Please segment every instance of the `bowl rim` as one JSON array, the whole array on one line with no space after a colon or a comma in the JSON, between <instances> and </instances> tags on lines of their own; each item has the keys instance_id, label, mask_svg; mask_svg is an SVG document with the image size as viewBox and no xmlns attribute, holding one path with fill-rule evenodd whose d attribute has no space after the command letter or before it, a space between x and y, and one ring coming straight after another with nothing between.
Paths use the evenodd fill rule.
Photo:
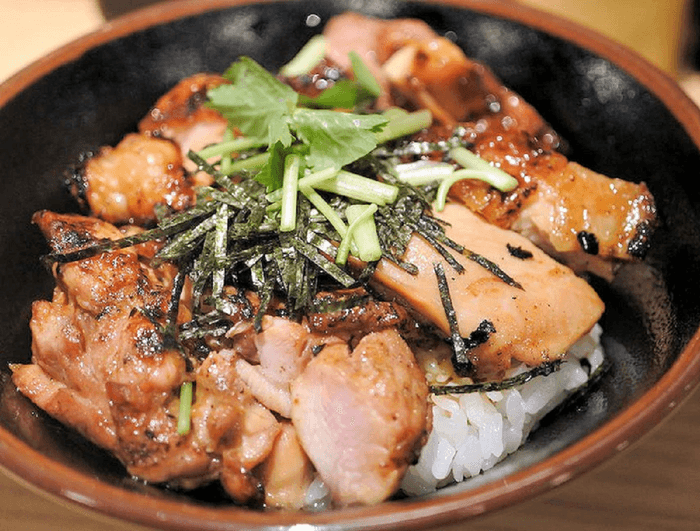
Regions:
<instances>
[{"instance_id":1,"label":"bowl rim","mask_svg":"<svg viewBox=\"0 0 700 531\"><path fill-rule=\"evenodd\" d=\"M0 466L5 474L39 494L74 508L86 509L93 515L121 519L143 525L176 530L183 529L228 530L288 526L302 523L311 525L310 529L336 528L342 522L345 529L417 529L466 519L529 499L580 475L628 447L654 428L690 395L700 380L700 329L694 335L666 373L638 399L594 431L552 456L501 479L464 492L387 503L369 507L340 509L326 513L263 513L235 507L223 508L183 503L174 500L151 497L107 484L53 460L35 450L4 429L0 427ZM542 10L505 0L423 0L423 3L463 8L513 21L558 37L590 51L617 65L640 82L666 106L700 150L700 110L671 77L630 49L590 29ZM276 0L173 0L142 8L106 23L98 29L59 48L14 74L0 85L0 108L26 88L60 66L78 58L93 47L153 26L189 16L229 7L272 2Z\"/></svg>"}]
</instances>

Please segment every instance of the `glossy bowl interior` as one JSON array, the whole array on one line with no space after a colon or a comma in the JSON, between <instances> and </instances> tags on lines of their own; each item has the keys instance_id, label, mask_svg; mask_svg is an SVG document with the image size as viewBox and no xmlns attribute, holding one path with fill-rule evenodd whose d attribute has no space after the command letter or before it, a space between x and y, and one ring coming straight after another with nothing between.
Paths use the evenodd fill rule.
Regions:
<instances>
[{"instance_id":1,"label":"glossy bowl interior","mask_svg":"<svg viewBox=\"0 0 700 531\"><path fill-rule=\"evenodd\" d=\"M6 331L0 336L0 464L11 474L49 494L110 516L167 529L280 529L297 524L309 524L311 529L402 529L437 526L515 503L559 484L602 462L655 426L696 384L700 375L697 329L700 322L700 201L695 182L700 164L700 113L673 82L636 55L580 27L507 1L417 2L316 0L254 3L214 1L165 3L127 16L41 60L0 87L0 166L2 173L0 252L3 260L0 299L0 319ZM623 268L614 283L593 282L606 302L603 342L611 362L610 370L586 394L549 417L521 449L485 475L419 499L390 501L374 507L346 509L315 514L262 513L231 505L214 487L186 495L134 482L114 459L44 414L16 392L9 378L8 364L29 361L31 341L28 326L32 299L50 297L53 281L37 260L46 248L38 231L29 223L33 211L46 208L64 212L77 209L63 187L63 173L84 153L115 142L132 129L159 96L184 76L201 71L222 71L237 55L248 55L274 70L286 62L334 14L351 9L382 17L419 17L457 42L468 55L487 63L504 82L533 104L566 140L570 158L607 175L647 183L657 200L661 224L646 262ZM321 25L308 24L308 14L319 15Z\"/></svg>"}]
</instances>

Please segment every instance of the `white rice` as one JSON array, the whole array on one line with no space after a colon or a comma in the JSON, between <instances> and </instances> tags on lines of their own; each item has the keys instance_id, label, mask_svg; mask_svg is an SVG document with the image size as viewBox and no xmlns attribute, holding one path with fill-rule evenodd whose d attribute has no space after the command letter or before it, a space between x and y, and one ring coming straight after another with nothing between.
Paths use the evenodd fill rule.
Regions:
<instances>
[{"instance_id":1,"label":"white rice","mask_svg":"<svg viewBox=\"0 0 700 531\"><path fill-rule=\"evenodd\" d=\"M590 333L570 348L559 369L548 376L537 376L525 384L502 391L453 395L432 395L433 409L433 428L416 464L410 467L400 487L405 494L413 496L427 494L442 486L474 477L492 467L521 446L540 420L562 402L574 391L584 385L601 364L604 356L600 342L601 328L597 324ZM514 376L528 369L523 367L512 370L506 377ZM590 367L587 371L581 364L581 359L586 359Z\"/></svg>"}]
</instances>

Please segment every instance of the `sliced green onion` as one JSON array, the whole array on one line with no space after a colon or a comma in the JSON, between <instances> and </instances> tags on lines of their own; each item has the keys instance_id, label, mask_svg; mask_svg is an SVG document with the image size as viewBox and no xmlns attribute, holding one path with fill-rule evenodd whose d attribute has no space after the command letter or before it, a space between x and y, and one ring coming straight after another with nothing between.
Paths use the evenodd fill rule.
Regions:
<instances>
[{"instance_id":1,"label":"sliced green onion","mask_svg":"<svg viewBox=\"0 0 700 531\"><path fill-rule=\"evenodd\" d=\"M277 203L281 203L283 192L282 188L279 188L269 193L265 196L267 201L272 204Z\"/></svg>"},{"instance_id":2,"label":"sliced green onion","mask_svg":"<svg viewBox=\"0 0 700 531\"><path fill-rule=\"evenodd\" d=\"M245 158L239 158L232 162L225 173L225 175L231 175L243 171L247 171L254 172L258 171L266 164L270 157L269 151L258 154L249 156Z\"/></svg>"},{"instance_id":3,"label":"sliced green onion","mask_svg":"<svg viewBox=\"0 0 700 531\"><path fill-rule=\"evenodd\" d=\"M276 212L281 210L281 206L282 204L281 200L278 200L271 203L266 207L266 211L267 213L271 213Z\"/></svg>"},{"instance_id":4,"label":"sliced green onion","mask_svg":"<svg viewBox=\"0 0 700 531\"><path fill-rule=\"evenodd\" d=\"M225 175L229 173L232 162L232 158L230 153L222 156L220 163L220 171ZM234 139L232 130L227 127L224 132L223 139L224 142L230 141Z\"/></svg>"},{"instance_id":5,"label":"sliced green onion","mask_svg":"<svg viewBox=\"0 0 700 531\"><path fill-rule=\"evenodd\" d=\"M339 172L339 168L331 167L307 175L299 180L298 185L301 189L302 186L311 187L315 187L320 183L329 179L336 177Z\"/></svg>"},{"instance_id":6,"label":"sliced green onion","mask_svg":"<svg viewBox=\"0 0 700 531\"><path fill-rule=\"evenodd\" d=\"M376 78L364 62L359 54L355 51L350 51L349 56L354 76L356 81L367 91L374 97L378 97L382 93L382 89Z\"/></svg>"},{"instance_id":7,"label":"sliced green onion","mask_svg":"<svg viewBox=\"0 0 700 531\"><path fill-rule=\"evenodd\" d=\"M297 184L299 189L303 187L312 188L319 183L332 178L336 176L339 171L337 168L332 167L312 173L304 177L299 179ZM283 193L283 188L275 190L266 195L266 199L271 203L275 203L281 201Z\"/></svg>"},{"instance_id":8,"label":"sliced green onion","mask_svg":"<svg viewBox=\"0 0 700 531\"><path fill-rule=\"evenodd\" d=\"M312 188L305 186L301 186L300 190L304 195L316 208L320 213L324 215L341 237L345 237L347 230L347 226L345 223L335 210Z\"/></svg>"},{"instance_id":9,"label":"sliced green onion","mask_svg":"<svg viewBox=\"0 0 700 531\"><path fill-rule=\"evenodd\" d=\"M298 178L301 161L301 157L296 154L291 154L286 157L284 163L284 171L281 203L280 232L286 232L293 231L296 226L296 212L298 184Z\"/></svg>"},{"instance_id":10,"label":"sliced green onion","mask_svg":"<svg viewBox=\"0 0 700 531\"><path fill-rule=\"evenodd\" d=\"M250 149L262 147L267 144L257 139L243 137L239 137L208 146L197 152L198 156L205 160L217 156L225 156L235 152L245 151Z\"/></svg>"},{"instance_id":11,"label":"sliced green onion","mask_svg":"<svg viewBox=\"0 0 700 531\"><path fill-rule=\"evenodd\" d=\"M452 159L466 169L473 170L479 170L489 174L488 179L481 179L503 192L513 191L518 185L517 179L500 169L491 164L487 161L463 147L457 147L450 150L449 154Z\"/></svg>"},{"instance_id":12,"label":"sliced green onion","mask_svg":"<svg viewBox=\"0 0 700 531\"><path fill-rule=\"evenodd\" d=\"M358 205L362 210L362 212L358 212L358 214L354 221L349 224L347 232L341 241L336 257L336 264L342 265L346 264L352 241L353 243L355 230L367 219L371 217L377 209L377 204L372 204L370 205Z\"/></svg>"},{"instance_id":13,"label":"sliced green onion","mask_svg":"<svg viewBox=\"0 0 700 531\"><path fill-rule=\"evenodd\" d=\"M357 253L353 252L360 260L367 262L375 261L380 259L382 255L382 251L373 214L377 209L376 205L349 205L346 209L345 213L349 223L353 226L352 239L356 244L358 249Z\"/></svg>"},{"instance_id":14,"label":"sliced green onion","mask_svg":"<svg viewBox=\"0 0 700 531\"><path fill-rule=\"evenodd\" d=\"M300 190L304 195L327 220L336 231L342 239L347 235L348 227L340 216L323 198L316 190L307 186L300 186ZM360 253L355 242L351 241L350 243L353 254Z\"/></svg>"},{"instance_id":15,"label":"sliced green onion","mask_svg":"<svg viewBox=\"0 0 700 531\"><path fill-rule=\"evenodd\" d=\"M480 170L471 170L464 169L455 171L450 175L441 180L437 191L435 200L434 207L438 212L442 211L445 207L447 196L452 185L461 180L470 179L482 180L494 186L493 181L493 175L491 172Z\"/></svg>"},{"instance_id":16,"label":"sliced green onion","mask_svg":"<svg viewBox=\"0 0 700 531\"><path fill-rule=\"evenodd\" d=\"M409 113L408 111L400 107L390 107L383 111L382 114L384 116L388 119L391 120L395 119L402 118L408 115Z\"/></svg>"},{"instance_id":17,"label":"sliced green onion","mask_svg":"<svg viewBox=\"0 0 700 531\"><path fill-rule=\"evenodd\" d=\"M422 186L436 181L440 181L454 173L455 169L451 164L443 162L438 162L427 160L420 160L410 163L400 164L395 167L399 180L406 183L416 186Z\"/></svg>"},{"instance_id":18,"label":"sliced green onion","mask_svg":"<svg viewBox=\"0 0 700 531\"><path fill-rule=\"evenodd\" d=\"M398 187L346 171L341 170L335 178L325 180L316 184L315 188L328 192L347 197L368 203L373 203L383 206L394 202L398 195Z\"/></svg>"},{"instance_id":19,"label":"sliced green onion","mask_svg":"<svg viewBox=\"0 0 700 531\"><path fill-rule=\"evenodd\" d=\"M326 46L325 38L321 33L312 37L287 64L282 67L279 71L283 76L290 77L296 77L310 72L325 56Z\"/></svg>"},{"instance_id":20,"label":"sliced green onion","mask_svg":"<svg viewBox=\"0 0 700 531\"><path fill-rule=\"evenodd\" d=\"M390 120L376 136L378 144L380 144L418 132L432 124L432 113L427 109L417 111L401 116L397 114L393 115Z\"/></svg>"},{"instance_id":21,"label":"sliced green onion","mask_svg":"<svg viewBox=\"0 0 700 531\"><path fill-rule=\"evenodd\" d=\"M178 434L185 435L190 432L191 418L191 409L193 397L193 382L189 381L183 383L180 388L180 399L177 429Z\"/></svg>"}]
</instances>

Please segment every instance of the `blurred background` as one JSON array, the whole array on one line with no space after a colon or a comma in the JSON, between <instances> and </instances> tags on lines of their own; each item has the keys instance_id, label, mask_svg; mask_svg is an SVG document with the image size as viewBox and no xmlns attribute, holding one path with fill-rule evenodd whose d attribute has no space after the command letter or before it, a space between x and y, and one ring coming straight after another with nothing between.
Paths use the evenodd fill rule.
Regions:
<instances>
[{"instance_id":1,"label":"blurred background","mask_svg":"<svg viewBox=\"0 0 700 531\"><path fill-rule=\"evenodd\" d=\"M694 29L699 27L700 0L510 0L547 10L594 29L637 51L672 76L683 81L693 77L694 72L700 65L700 53ZM154 3L156 0L0 0L0 15L2 53L0 57L0 81L45 53L79 36L94 30L107 21L127 12Z\"/></svg>"},{"instance_id":2,"label":"blurred background","mask_svg":"<svg viewBox=\"0 0 700 531\"><path fill-rule=\"evenodd\" d=\"M622 44L634 49L646 58L673 76L678 77L688 68L694 45L692 33L693 12L700 7L700 0L600 0L596 1L578 0L517 0L523 3L552 12L598 31Z\"/></svg>"}]
</instances>

